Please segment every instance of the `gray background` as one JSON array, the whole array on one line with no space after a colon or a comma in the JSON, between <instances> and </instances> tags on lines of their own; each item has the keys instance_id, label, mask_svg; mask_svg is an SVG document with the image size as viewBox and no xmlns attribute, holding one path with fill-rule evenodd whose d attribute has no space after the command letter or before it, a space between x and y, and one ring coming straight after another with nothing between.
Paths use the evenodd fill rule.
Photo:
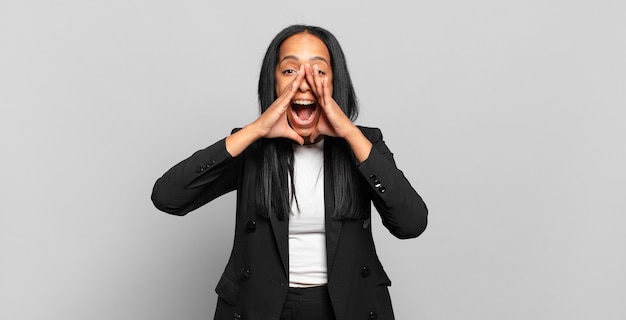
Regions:
<instances>
[{"instance_id":1,"label":"gray background","mask_svg":"<svg viewBox=\"0 0 626 320\"><path fill-rule=\"evenodd\" d=\"M374 230L380 256L394 284L391 288L397 319L626 319L626 196L626 126L626 6L622 0L570 1L543 0L394 2L390 1L249 1L36 1L1 0L0 5L0 182L0 319L210 319L217 296L212 292L228 257L233 234L234 192L181 219L158 212L148 200L154 181L169 167L257 116L256 87L261 59L270 40L282 28L293 23L318 24L334 32L344 47L363 111L358 124L380 127L401 168L427 202L431 211L429 228L420 238L407 241L394 240L375 219Z\"/></svg>"}]
</instances>

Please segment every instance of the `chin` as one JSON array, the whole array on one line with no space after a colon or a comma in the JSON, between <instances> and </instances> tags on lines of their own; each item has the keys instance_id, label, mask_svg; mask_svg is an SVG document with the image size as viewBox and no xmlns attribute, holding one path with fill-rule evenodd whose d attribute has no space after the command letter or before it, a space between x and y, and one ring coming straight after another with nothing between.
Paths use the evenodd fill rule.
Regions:
<instances>
[{"instance_id":1,"label":"chin","mask_svg":"<svg viewBox=\"0 0 626 320\"><path fill-rule=\"evenodd\" d=\"M299 135L306 138L307 137L311 136L314 130L312 129L314 128L304 128L300 129L294 129L295 132Z\"/></svg>"},{"instance_id":2,"label":"chin","mask_svg":"<svg viewBox=\"0 0 626 320\"><path fill-rule=\"evenodd\" d=\"M318 119L317 119L312 123L304 127L297 125L294 124L291 120L292 119L288 119L289 124L292 129L299 135L306 138L312 135L316 128L317 127Z\"/></svg>"}]
</instances>

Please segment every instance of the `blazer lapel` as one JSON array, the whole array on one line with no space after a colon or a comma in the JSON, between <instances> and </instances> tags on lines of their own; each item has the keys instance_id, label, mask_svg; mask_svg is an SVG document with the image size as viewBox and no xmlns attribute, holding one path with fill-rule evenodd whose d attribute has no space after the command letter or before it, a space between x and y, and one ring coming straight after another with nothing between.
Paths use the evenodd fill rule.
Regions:
<instances>
[{"instance_id":1,"label":"blazer lapel","mask_svg":"<svg viewBox=\"0 0 626 320\"><path fill-rule=\"evenodd\" d=\"M289 268L288 263L289 263L288 230L288 218L282 220L282 221L277 218L275 214L270 214L270 220L276 244L280 254L284 270L288 276Z\"/></svg>"}]
</instances>

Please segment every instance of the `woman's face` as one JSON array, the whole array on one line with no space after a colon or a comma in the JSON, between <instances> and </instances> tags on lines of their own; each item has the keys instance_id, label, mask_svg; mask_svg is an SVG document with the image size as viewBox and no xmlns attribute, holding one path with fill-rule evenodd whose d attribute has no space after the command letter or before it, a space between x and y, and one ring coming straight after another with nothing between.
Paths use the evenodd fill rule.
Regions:
<instances>
[{"instance_id":1,"label":"woman's face","mask_svg":"<svg viewBox=\"0 0 626 320\"><path fill-rule=\"evenodd\" d=\"M279 60L275 71L276 85L275 89L278 97L294 79L301 65L310 64L312 71L314 65L318 65L320 77L324 77L328 78L328 88L332 96L332 83L333 77L330 62L330 55L325 43L315 36L308 33L299 33L291 36L284 41L281 46L279 52ZM312 84L308 83L305 77L291 102L291 107L287 112L287 118L290 125L301 137L309 137L316 127L322 111L320 106L318 106L317 99L312 89Z\"/></svg>"}]
</instances>

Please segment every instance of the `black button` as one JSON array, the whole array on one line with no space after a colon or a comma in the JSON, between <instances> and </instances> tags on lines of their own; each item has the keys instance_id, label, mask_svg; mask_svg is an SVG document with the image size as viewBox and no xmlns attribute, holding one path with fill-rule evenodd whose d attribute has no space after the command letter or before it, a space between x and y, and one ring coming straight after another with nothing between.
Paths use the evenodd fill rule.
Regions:
<instances>
[{"instance_id":1,"label":"black button","mask_svg":"<svg viewBox=\"0 0 626 320\"><path fill-rule=\"evenodd\" d=\"M368 316L368 319L373 320L379 319L378 318L377 313L373 311L371 311Z\"/></svg>"},{"instance_id":2,"label":"black button","mask_svg":"<svg viewBox=\"0 0 626 320\"><path fill-rule=\"evenodd\" d=\"M245 268L242 268L241 273L242 280L247 281L250 277L250 270Z\"/></svg>"},{"instance_id":3,"label":"black button","mask_svg":"<svg viewBox=\"0 0 626 320\"><path fill-rule=\"evenodd\" d=\"M251 233L255 231L256 229L256 221L252 220L250 221L248 221L246 225L246 231L249 233Z\"/></svg>"},{"instance_id":4,"label":"black button","mask_svg":"<svg viewBox=\"0 0 626 320\"><path fill-rule=\"evenodd\" d=\"M363 229L367 229L370 225L371 221L371 218L367 218L369 219L364 220L363 225L362 224Z\"/></svg>"},{"instance_id":5,"label":"black button","mask_svg":"<svg viewBox=\"0 0 626 320\"><path fill-rule=\"evenodd\" d=\"M374 187L378 188L382 187L382 184L380 182L376 182L374 186Z\"/></svg>"},{"instance_id":6,"label":"black button","mask_svg":"<svg viewBox=\"0 0 626 320\"><path fill-rule=\"evenodd\" d=\"M377 179L376 175L373 175L373 174L369 176L370 178L370 180L374 181L378 180Z\"/></svg>"},{"instance_id":7,"label":"black button","mask_svg":"<svg viewBox=\"0 0 626 320\"><path fill-rule=\"evenodd\" d=\"M204 171L204 168L202 167L197 167L196 172L196 173L200 173Z\"/></svg>"},{"instance_id":8,"label":"black button","mask_svg":"<svg viewBox=\"0 0 626 320\"><path fill-rule=\"evenodd\" d=\"M379 190L381 193L385 193L386 189L384 186L381 186L379 189Z\"/></svg>"},{"instance_id":9,"label":"black button","mask_svg":"<svg viewBox=\"0 0 626 320\"><path fill-rule=\"evenodd\" d=\"M242 316L240 314L236 313L234 313L234 320L242 320Z\"/></svg>"},{"instance_id":10,"label":"black button","mask_svg":"<svg viewBox=\"0 0 626 320\"><path fill-rule=\"evenodd\" d=\"M363 278L367 278L371 273L371 271L367 266L363 266L361 270L361 275Z\"/></svg>"}]
</instances>

